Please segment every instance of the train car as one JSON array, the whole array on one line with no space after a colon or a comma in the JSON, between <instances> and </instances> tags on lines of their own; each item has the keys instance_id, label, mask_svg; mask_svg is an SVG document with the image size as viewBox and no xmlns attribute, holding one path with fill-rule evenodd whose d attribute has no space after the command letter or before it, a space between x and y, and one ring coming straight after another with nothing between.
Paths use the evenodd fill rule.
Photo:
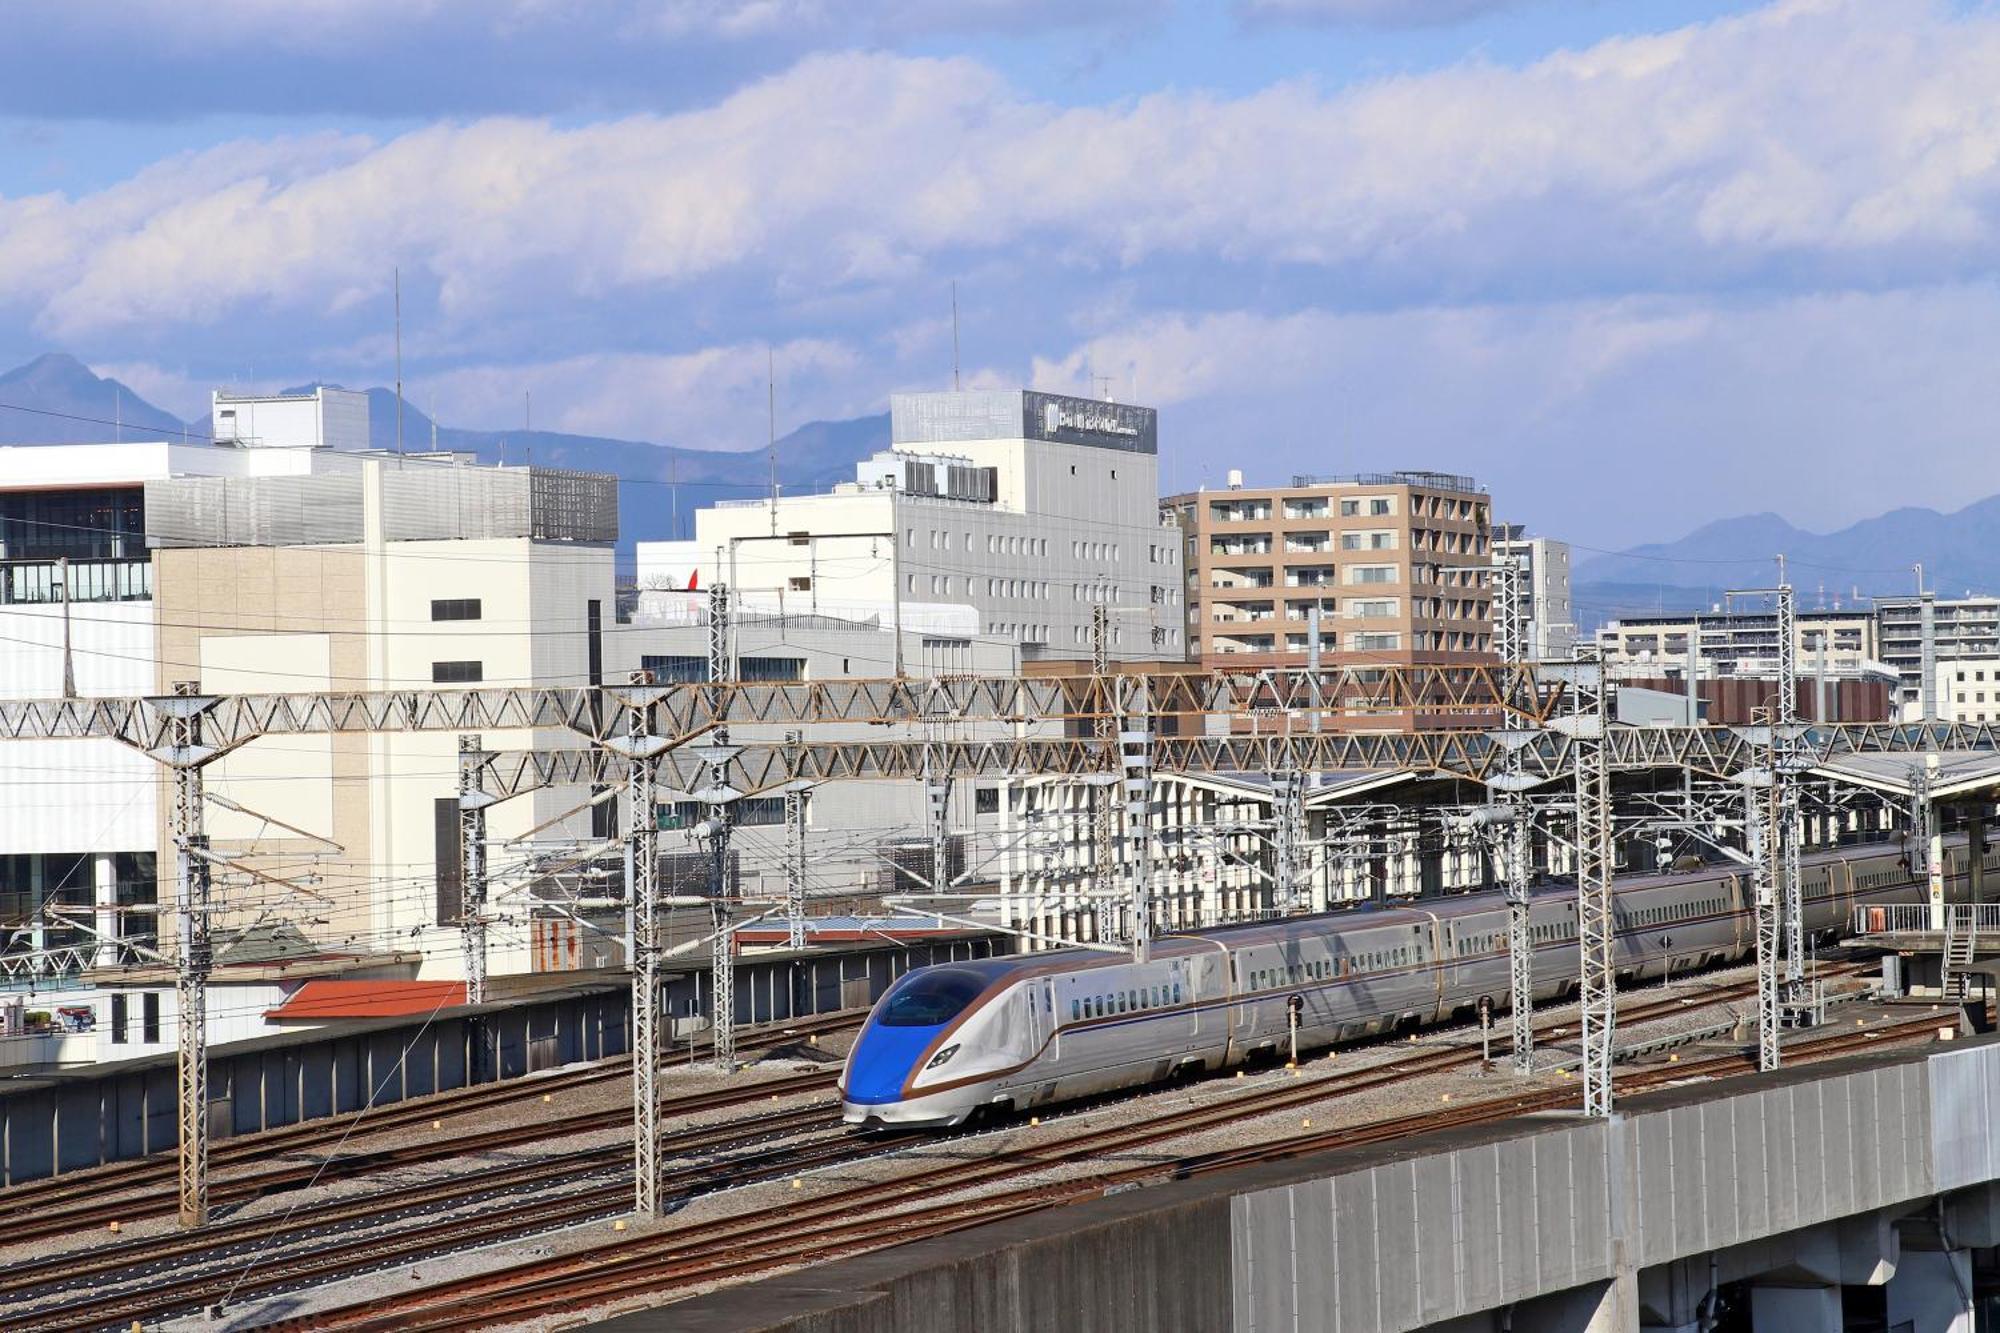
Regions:
<instances>
[{"instance_id":1,"label":"train car","mask_svg":"<svg viewBox=\"0 0 2000 1333\"><path fill-rule=\"evenodd\" d=\"M878 1002L852 1048L840 1082L844 1120L855 1125L954 1126L987 1112L1019 1111L1267 1058L1296 1046L1302 1051L1469 1016L1483 1000L1497 1012L1510 1002L1506 904L1499 892L1487 891L1380 908L1368 907L1162 936L1142 964L1124 953L1071 949L915 969L896 982ZM1746 958L1754 949L1752 890L1747 867L1711 866L1685 873L1622 877L1614 890L1614 955L1620 983L1650 980ZM1898 842L1814 852L1800 859L1806 930L1815 938L1835 935L1857 906L1916 900L1922 890ZM1532 894L1529 913L1537 1002L1573 996L1579 982L1576 894L1571 885L1550 885ZM1963 845L1947 849L1947 881L1967 879ZM1984 866L2000 873L2000 853L1985 852Z\"/></svg>"}]
</instances>

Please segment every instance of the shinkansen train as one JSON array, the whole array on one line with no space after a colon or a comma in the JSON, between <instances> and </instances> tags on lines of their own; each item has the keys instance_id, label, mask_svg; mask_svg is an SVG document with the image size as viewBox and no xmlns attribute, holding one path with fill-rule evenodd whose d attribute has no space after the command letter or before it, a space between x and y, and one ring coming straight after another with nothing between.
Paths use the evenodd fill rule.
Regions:
<instances>
[{"instance_id":1,"label":"shinkansen train","mask_svg":"<svg viewBox=\"0 0 2000 1333\"><path fill-rule=\"evenodd\" d=\"M840 1083L846 1123L952 1127L984 1113L1018 1111L1266 1058L1289 1048L1294 1009L1300 1051L1472 1014L1483 998L1498 1011L1509 1002L1506 907L1500 892L1488 891L1388 908L1366 908L1168 935L1156 939L1144 964L1112 952L1072 949L914 969L877 1002L849 1055ZM1685 873L1620 878L1614 890L1615 956L1619 983L1662 977L1744 958L1755 950L1751 884L1742 867L1713 866ZM1901 842L1858 845L1801 857L1806 928L1815 938L1835 936L1856 906L1918 900L1922 891ZM1538 888L1530 904L1536 1000L1565 998L1578 988L1577 904L1573 886ZM1966 851L1960 838L1946 849L1947 893L1966 880ZM2000 871L2000 852L1987 850L1985 866Z\"/></svg>"}]
</instances>

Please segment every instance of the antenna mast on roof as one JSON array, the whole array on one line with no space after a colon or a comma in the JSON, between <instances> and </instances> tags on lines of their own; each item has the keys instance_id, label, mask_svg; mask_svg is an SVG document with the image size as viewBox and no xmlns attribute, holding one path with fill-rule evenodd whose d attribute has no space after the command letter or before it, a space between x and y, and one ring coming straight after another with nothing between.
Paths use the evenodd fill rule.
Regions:
<instances>
[{"instance_id":1,"label":"antenna mast on roof","mask_svg":"<svg viewBox=\"0 0 2000 1333\"><path fill-rule=\"evenodd\" d=\"M774 537L777 532L779 488L777 458L775 443L775 399L774 350L767 343L767 431L770 472L770 532Z\"/></svg>"},{"instance_id":2,"label":"antenna mast on roof","mask_svg":"<svg viewBox=\"0 0 2000 1333\"><path fill-rule=\"evenodd\" d=\"M956 392L961 388L960 369L959 315L956 294L956 282L954 278L951 283L952 343L953 371L953 387Z\"/></svg>"},{"instance_id":3,"label":"antenna mast on roof","mask_svg":"<svg viewBox=\"0 0 2000 1333\"><path fill-rule=\"evenodd\" d=\"M396 415L396 451L400 457L403 453L403 394L400 311L400 266L393 269L394 327Z\"/></svg>"}]
</instances>

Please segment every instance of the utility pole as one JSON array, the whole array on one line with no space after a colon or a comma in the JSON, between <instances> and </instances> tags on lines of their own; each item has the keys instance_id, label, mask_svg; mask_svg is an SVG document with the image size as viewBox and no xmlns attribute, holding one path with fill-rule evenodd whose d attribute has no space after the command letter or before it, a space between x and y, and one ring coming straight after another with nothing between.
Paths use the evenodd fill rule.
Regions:
<instances>
[{"instance_id":1,"label":"utility pole","mask_svg":"<svg viewBox=\"0 0 2000 1333\"><path fill-rule=\"evenodd\" d=\"M1752 859L1757 977L1759 1069L1767 1071L1777 1069L1781 1062L1780 1025L1780 905L1773 840L1778 757L1774 726L1765 745L1765 766L1745 775L1745 851Z\"/></svg>"},{"instance_id":2,"label":"utility pole","mask_svg":"<svg viewBox=\"0 0 2000 1333\"><path fill-rule=\"evenodd\" d=\"M1095 874L1092 889L1098 941L1107 942L1116 937L1117 908L1108 897L1109 887L1117 882L1119 872L1115 838L1116 810L1110 786L1099 784L1090 787ZM1110 671L1108 608L1100 604L1092 608L1091 634L1092 656L1092 688L1096 710L1094 729L1098 739L1108 751L1117 747L1120 720L1111 700L1113 683Z\"/></svg>"},{"instance_id":3,"label":"utility pole","mask_svg":"<svg viewBox=\"0 0 2000 1333\"><path fill-rule=\"evenodd\" d=\"M71 603L72 599L70 562L67 556L58 559L63 625L62 659L63 669L63 698L77 698L72 641Z\"/></svg>"},{"instance_id":4,"label":"utility pole","mask_svg":"<svg viewBox=\"0 0 2000 1333\"><path fill-rule=\"evenodd\" d=\"M729 743L727 727L717 727L710 742L689 748L707 767L703 789L693 794L711 811L702 825L710 860L709 885L711 904L711 1031L714 1066L725 1072L735 1072L735 1024L734 953L730 859L733 802L742 794L727 782L728 764L742 749ZM709 687L715 717L727 715L727 691L735 687L737 672L730 621L729 587L718 583L710 589Z\"/></svg>"},{"instance_id":5,"label":"utility pole","mask_svg":"<svg viewBox=\"0 0 2000 1333\"><path fill-rule=\"evenodd\" d=\"M1804 1002L1806 989L1804 916L1799 843L1799 783L1802 766L1797 701L1796 607L1793 587L1782 579L1777 590L1778 650L1778 698L1774 718L1772 777L1774 785L1774 829L1782 870L1783 907L1785 920L1785 1002L1796 1006Z\"/></svg>"},{"instance_id":6,"label":"utility pole","mask_svg":"<svg viewBox=\"0 0 2000 1333\"><path fill-rule=\"evenodd\" d=\"M203 767L220 752L203 743L201 720L218 700L196 693L199 682L176 682L173 695L152 701L168 720L168 746L153 755L172 769L170 831L175 847L176 873L175 905L179 945L176 958L176 997L178 1009L177 1109L178 1127L178 1213L181 1227L204 1226L207 1220L208 1122L206 1016L206 986L213 964L210 909L211 870L204 821Z\"/></svg>"},{"instance_id":7,"label":"utility pole","mask_svg":"<svg viewBox=\"0 0 2000 1333\"><path fill-rule=\"evenodd\" d=\"M1534 1073L1533 991L1534 964L1531 911L1533 809L1526 796L1525 749L1533 734L1519 728L1517 718L1502 711L1502 729L1495 737L1499 761L1486 785L1506 815L1489 844L1496 857L1507 914L1512 1062L1517 1074ZM1498 555L1484 570L1492 582L1494 645L1506 680L1513 669L1533 656L1528 638L1523 566L1512 552ZM1502 699L1503 704L1519 705L1519 699Z\"/></svg>"},{"instance_id":8,"label":"utility pole","mask_svg":"<svg viewBox=\"0 0 2000 1333\"><path fill-rule=\"evenodd\" d=\"M1922 563L1914 565L1918 587L1920 634L1920 721L1927 724L1936 720L1938 711L1936 694L1937 680L1935 602L1935 594L1925 589Z\"/></svg>"},{"instance_id":9,"label":"utility pole","mask_svg":"<svg viewBox=\"0 0 2000 1333\"><path fill-rule=\"evenodd\" d=\"M806 819L808 782L795 779L784 786L784 807L786 834L785 860L786 890L785 908L788 931L788 948L795 950L806 948L808 941L806 916L807 874ZM802 741L802 733L795 730L785 733L788 746L796 747Z\"/></svg>"},{"instance_id":10,"label":"utility pole","mask_svg":"<svg viewBox=\"0 0 2000 1333\"><path fill-rule=\"evenodd\" d=\"M1133 695L1123 713L1124 724L1118 737L1125 799L1124 830L1129 879L1129 932L1134 962L1145 962L1149 960L1152 934L1151 905L1151 869L1152 734L1149 697L1144 677L1132 680Z\"/></svg>"},{"instance_id":11,"label":"utility pole","mask_svg":"<svg viewBox=\"0 0 2000 1333\"><path fill-rule=\"evenodd\" d=\"M478 1005L486 1003L488 974L486 839L486 810L497 799L480 789L481 771L492 756L483 750L479 735L460 735L458 802L460 846L461 920L467 1005Z\"/></svg>"},{"instance_id":12,"label":"utility pole","mask_svg":"<svg viewBox=\"0 0 2000 1333\"><path fill-rule=\"evenodd\" d=\"M1302 852L1300 836L1305 821L1303 776L1296 770L1288 769L1271 773L1273 825L1273 905L1285 916L1311 909L1300 886Z\"/></svg>"},{"instance_id":13,"label":"utility pole","mask_svg":"<svg viewBox=\"0 0 2000 1333\"><path fill-rule=\"evenodd\" d=\"M736 1069L734 963L732 904L734 887L730 873L732 814L729 807L738 794L726 782L727 764L742 748L728 744L727 728L717 728L714 743L690 748L708 765L704 799L711 807L704 829L710 861L709 885L711 900L711 1025L714 1065L720 1071L733 1073Z\"/></svg>"},{"instance_id":14,"label":"utility pole","mask_svg":"<svg viewBox=\"0 0 2000 1333\"><path fill-rule=\"evenodd\" d=\"M1612 890L1613 854L1606 682L1593 646L1579 646L1575 660L1561 670L1572 689L1572 710L1558 728L1571 735L1577 812L1575 842L1581 963L1580 1008L1584 1113L1593 1116L1609 1116L1613 1107L1612 1047L1615 1025L1614 923Z\"/></svg>"},{"instance_id":15,"label":"utility pole","mask_svg":"<svg viewBox=\"0 0 2000 1333\"><path fill-rule=\"evenodd\" d=\"M659 883L657 781L660 757L670 746L668 738L655 734L655 712L668 687L654 684L651 671L633 671L630 685L609 689L626 713L624 731L600 742L627 761L626 839L631 891L630 967L632 976L635 1212L642 1217L658 1218L661 1209L658 1146L659 1131L660 997Z\"/></svg>"},{"instance_id":16,"label":"utility pole","mask_svg":"<svg viewBox=\"0 0 2000 1333\"><path fill-rule=\"evenodd\" d=\"M946 893L951 885L949 820L952 783L933 736L928 738L923 751L923 782L927 803L927 824L929 847L929 890L934 896Z\"/></svg>"}]
</instances>

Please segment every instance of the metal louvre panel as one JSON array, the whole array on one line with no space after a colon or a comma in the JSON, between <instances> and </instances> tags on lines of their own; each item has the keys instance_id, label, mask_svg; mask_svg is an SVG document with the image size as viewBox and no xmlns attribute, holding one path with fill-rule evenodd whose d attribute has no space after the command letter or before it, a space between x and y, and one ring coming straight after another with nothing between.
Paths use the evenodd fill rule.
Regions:
<instances>
[{"instance_id":1,"label":"metal louvre panel","mask_svg":"<svg viewBox=\"0 0 2000 1333\"><path fill-rule=\"evenodd\" d=\"M388 541L515 538L596 543L613 543L617 536L617 480L609 475L558 470L402 464L382 459L381 489L383 538ZM364 538L364 473L358 468L304 476L233 478L179 478L145 484L150 544L157 547L288 546L356 543Z\"/></svg>"}]
</instances>

